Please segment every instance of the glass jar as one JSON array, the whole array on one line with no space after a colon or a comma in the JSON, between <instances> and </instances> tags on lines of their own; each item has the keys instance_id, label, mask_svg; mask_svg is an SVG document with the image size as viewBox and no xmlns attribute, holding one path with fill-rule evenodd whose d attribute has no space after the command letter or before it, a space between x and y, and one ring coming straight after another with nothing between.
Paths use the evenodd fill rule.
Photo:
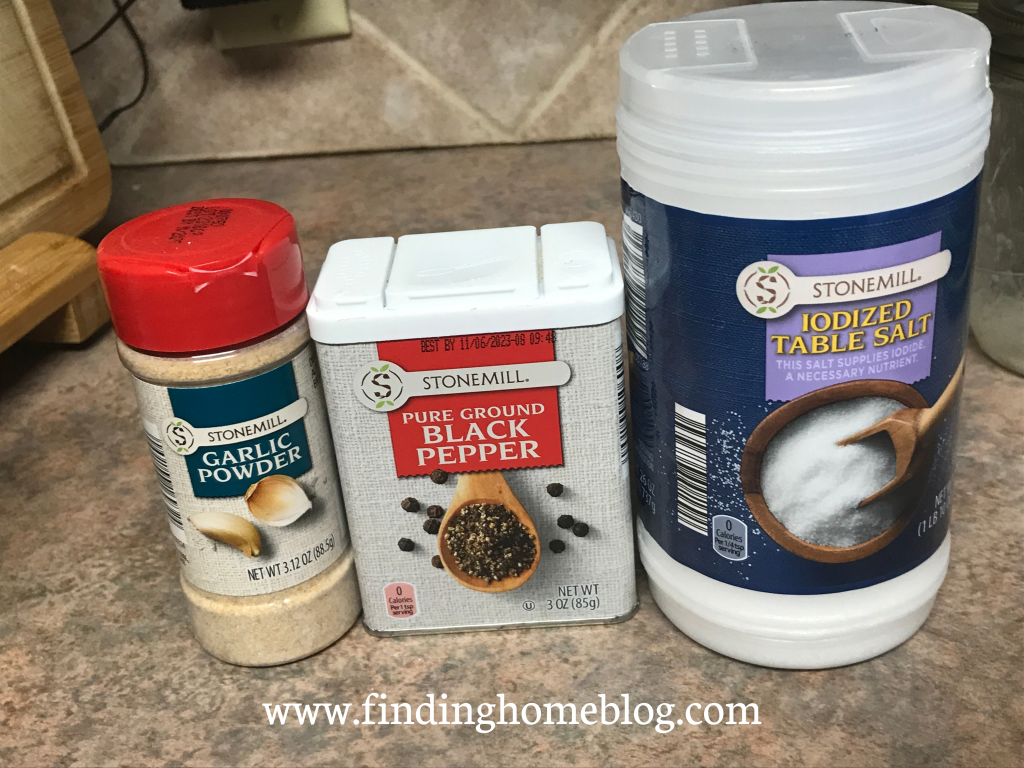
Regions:
<instances>
[{"instance_id":1,"label":"glass jar","mask_svg":"<svg viewBox=\"0 0 1024 768\"><path fill-rule=\"evenodd\" d=\"M1012 0L987 1L981 4L979 18L988 24L993 35L990 78L994 101L990 144L987 152L980 206L975 271L971 301L971 327L982 349L996 362L1024 376L1024 132L1021 127L1024 123L1024 3Z\"/></svg>"}]
</instances>

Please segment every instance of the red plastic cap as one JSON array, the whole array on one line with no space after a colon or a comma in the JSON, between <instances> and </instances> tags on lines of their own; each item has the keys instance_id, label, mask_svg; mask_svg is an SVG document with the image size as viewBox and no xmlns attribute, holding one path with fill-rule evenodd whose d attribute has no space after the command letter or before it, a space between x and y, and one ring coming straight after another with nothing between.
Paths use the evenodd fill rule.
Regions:
<instances>
[{"instance_id":1,"label":"red plastic cap","mask_svg":"<svg viewBox=\"0 0 1024 768\"><path fill-rule=\"evenodd\" d=\"M296 318L306 306L308 295L294 220L284 208L265 201L245 199L218 199L179 205L150 213L121 225L104 238L98 248L98 266L115 331L126 344L147 351L175 353L204 351L235 346L272 332Z\"/></svg>"}]
</instances>

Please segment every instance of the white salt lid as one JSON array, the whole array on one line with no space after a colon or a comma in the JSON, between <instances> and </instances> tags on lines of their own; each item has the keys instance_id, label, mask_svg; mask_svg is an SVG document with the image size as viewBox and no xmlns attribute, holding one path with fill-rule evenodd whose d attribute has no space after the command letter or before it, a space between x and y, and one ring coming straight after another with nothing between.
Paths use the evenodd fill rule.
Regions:
<instances>
[{"instance_id":1,"label":"white salt lid","mask_svg":"<svg viewBox=\"0 0 1024 768\"><path fill-rule=\"evenodd\" d=\"M621 94L617 118L623 176L632 186L662 202L699 211L752 218L812 218L863 213L908 205L950 192L978 175L988 137L991 100L987 79L990 36L984 25L970 17L942 7L837 0L832 2L783 2L748 5L698 14L645 27L629 38L620 52Z\"/></svg>"},{"instance_id":2,"label":"white salt lid","mask_svg":"<svg viewBox=\"0 0 1024 768\"><path fill-rule=\"evenodd\" d=\"M488 333L594 325L612 321L623 314L623 286L615 246L600 223L590 222L542 225L539 238L533 226L403 236L396 241L390 237L341 241L330 248L307 308L311 336L320 343L342 344L475 333Z\"/></svg>"}]
</instances>

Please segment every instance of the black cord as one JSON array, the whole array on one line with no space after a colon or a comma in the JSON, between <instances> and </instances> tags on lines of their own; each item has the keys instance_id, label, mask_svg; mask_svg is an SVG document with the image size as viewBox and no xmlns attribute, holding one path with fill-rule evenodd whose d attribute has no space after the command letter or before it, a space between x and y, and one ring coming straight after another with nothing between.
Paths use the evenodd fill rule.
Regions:
<instances>
[{"instance_id":1,"label":"black cord","mask_svg":"<svg viewBox=\"0 0 1024 768\"><path fill-rule=\"evenodd\" d=\"M111 17L88 39L70 51L71 55L75 55L88 47L105 34L127 11L137 0L128 0L125 4L119 8L117 12Z\"/></svg>"},{"instance_id":2,"label":"black cord","mask_svg":"<svg viewBox=\"0 0 1024 768\"><path fill-rule=\"evenodd\" d=\"M98 130L102 133L122 114L137 105L144 95L148 87L150 74L148 58L144 42L126 12L136 0L127 0L123 5L117 0L111 0L117 11L112 20L116 21L119 17L123 21L137 48L140 57L142 68L142 81L139 91L133 100L125 105L114 109L98 123ZM83 46L79 46L76 50L80 50Z\"/></svg>"}]
</instances>

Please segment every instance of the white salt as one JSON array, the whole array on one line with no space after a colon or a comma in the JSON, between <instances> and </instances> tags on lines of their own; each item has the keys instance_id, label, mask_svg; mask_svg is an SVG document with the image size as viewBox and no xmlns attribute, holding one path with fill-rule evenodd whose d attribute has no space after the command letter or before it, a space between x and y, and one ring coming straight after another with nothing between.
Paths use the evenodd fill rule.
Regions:
<instances>
[{"instance_id":1,"label":"white salt","mask_svg":"<svg viewBox=\"0 0 1024 768\"><path fill-rule=\"evenodd\" d=\"M897 401L878 397L866 397L824 405L796 418L782 429L770 442L762 462L761 483L764 499L772 514L793 534L810 543L839 547L854 546L882 533L898 520L906 499L898 490L861 509L857 506L861 500L877 491L895 477L896 460L893 445L887 434L881 433L849 446L837 446L836 442L871 425L888 415L906 407Z\"/></svg>"}]
</instances>

